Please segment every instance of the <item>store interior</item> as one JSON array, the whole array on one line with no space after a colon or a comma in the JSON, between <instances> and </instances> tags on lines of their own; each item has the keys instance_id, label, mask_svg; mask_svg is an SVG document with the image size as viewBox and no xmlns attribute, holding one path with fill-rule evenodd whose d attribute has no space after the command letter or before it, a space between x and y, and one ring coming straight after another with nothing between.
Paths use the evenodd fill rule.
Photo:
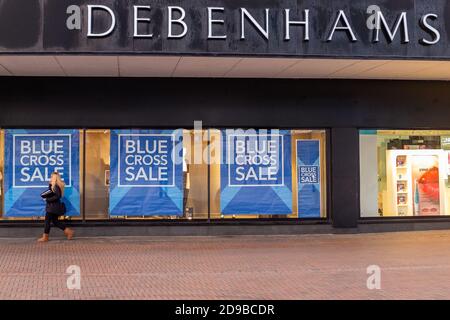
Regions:
<instances>
[{"instance_id":1,"label":"store interior","mask_svg":"<svg viewBox=\"0 0 450 320\"><path fill-rule=\"evenodd\" d=\"M423 216L437 216L450 215L450 186L449 182L450 142L450 131L428 130L362 130L360 136L360 149L361 209L361 217L400 217Z\"/></svg>"}]
</instances>

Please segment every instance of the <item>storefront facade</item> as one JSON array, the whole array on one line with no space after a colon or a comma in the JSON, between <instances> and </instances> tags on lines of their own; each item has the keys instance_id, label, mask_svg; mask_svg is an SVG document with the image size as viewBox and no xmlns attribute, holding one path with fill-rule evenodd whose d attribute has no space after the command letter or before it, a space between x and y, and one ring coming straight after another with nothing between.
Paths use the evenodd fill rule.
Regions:
<instances>
[{"instance_id":1,"label":"storefront facade","mask_svg":"<svg viewBox=\"0 0 450 320\"><path fill-rule=\"evenodd\" d=\"M278 233L390 230L448 228L450 224L449 170L450 166L449 82L450 72L446 17L450 18L446 1L385 1L372 5L360 1L245 1L233 3L200 1L162 2L143 1L4 1L0 1L1 90L0 139L1 195L0 230L9 236L38 225L44 212L39 194L45 189L49 173L59 171L66 182L67 219L82 229L121 228L133 235L133 228L145 227L147 233L160 226L173 228L166 233L195 234L205 232L195 228L217 229L219 233L258 233L258 229Z\"/></svg>"}]
</instances>

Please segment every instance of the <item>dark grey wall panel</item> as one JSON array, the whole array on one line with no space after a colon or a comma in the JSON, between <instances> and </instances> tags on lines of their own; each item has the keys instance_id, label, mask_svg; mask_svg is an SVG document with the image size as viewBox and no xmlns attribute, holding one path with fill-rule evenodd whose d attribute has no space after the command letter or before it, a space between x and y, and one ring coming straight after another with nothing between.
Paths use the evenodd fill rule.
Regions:
<instances>
[{"instance_id":1,"label":"dark grey wall panel","mask_svg":"<svg viewBox=\"0 0 450 320\"><path fill-rule=\"evenodd\" d=\"M357 128L333 128L331 131L331 185L332 192L331 199L331 210L333 226L339 228L352 228L357 226L359 215L359 134Z\"/></svg>"},{"instance_id":2,"label":"dark grey wall panel","mask_svg":"<svg viewBox=\"0 0 450 320\"><path fill-rule=\"evenodd\" d=\"M282 127L330 128L335 127L376 128L421 128L450 129L450 82L412 81L328 80L226 79L112 78L23 78L1 77L0 81L1 99L0 126L15 127L176 127L192 127L194 120L202 120L205 126Z\"/></svg>"}]
</instances>

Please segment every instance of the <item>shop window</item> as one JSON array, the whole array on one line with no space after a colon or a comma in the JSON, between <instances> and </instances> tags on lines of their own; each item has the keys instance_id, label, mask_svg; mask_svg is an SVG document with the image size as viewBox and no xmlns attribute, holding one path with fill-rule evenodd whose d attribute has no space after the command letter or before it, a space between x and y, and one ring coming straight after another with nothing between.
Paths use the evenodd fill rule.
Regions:
<instances>
[{"instance_id":1,"label":"shop window","mask_svg":"<svg viewBox=\"0 0 450 320\"><path fill-rule=\"evenodd\" d=\"M319 130L250 130L234 129L220 130L210 130L210 155L211 159L210 172L210 187L211 219L233 219L282 218L326 218L326 176L325 131Z\"/></svg>"},{"instance_id":2,"label":"shop window","mask_svg":"<svg viewBox=\"0 0 450 320\"><path fill-rule=\"evenodd\" d=\"M86 130L85 219L208 219L208 195L207 190L208 169L207 162L202 158L207 145L207 131L200 131L178 129L174 130Z\"/></svg>"},{"instance_id":3,"label":"shop window","mask_svg":"<svg viewBox=\"0 0 450 320\"><path fill-rule=\"evenodd\" d=\"M84 180L85 180L84 191L84 199L85 203L84 207L86 219L105 219L109 218L108 207L109 209L109 195L110 173L110 130L98 129L100 130L86 130L85 136L86 142L85 167Z\"/></svg>"},{"instance_id":4,"label":"shop window","mask_svg":"<svg viewBox=\"0 0 450 320\"><path fill-rule=\"evenodd\" d=\"M45 204L39 195L48 188L51 173L57 171L65 182L64 195L64 200L67 210L66 219L81 219L82 215L82 184L80 178L82 163L82 148L81 131L76 129L32 129L28 130L22 129L6 129L1 131L0 140L1 150L0 167L2 186L1 190L2 210L2 219L19 220L43 219L45 215Z\"/></svg>"},{"instance_id":5,"label":"shop window","mask_svg":"<svg viewBox=\"0 0 450 320\"><path fill-rule=\"evenodd\" d=\"M183 168L184 194L183 199L184 217L188 219L194 218L197 219L208 219L208 159L207 155L208 145L208 130L183 130L183 154L184 152Z\"/></svg>"},{"instance_id":6,"label":"shop window","mask_svg":"<svg viewBox=\"0 0 450 320\"><path fill-rule=\"evenodd\" d=\"M413 216L424 217L450 215L450 186L449 182L450 142L450 131L426 130L362 130L360 134L360 182L361 217L409 217Z\"/></svg>"},{"instance_id":7,"label":"shop window","mask_svg":"<svg viewBox=\"0 0 450 320\"><path fill-rule=\"evenodd\" d=\"M66 129L47 129L41 130L7 129L0 131L0 218L18 220L43 219L46 210L39 194L47 188L50 174L54 171L60 172L66 184L64 200L68 208L67 219L156 219L163 220L220 219L294 218L326 218L326 155L325 130L269 130L215 129L203 130L169 129L162 130L146 129L90 129L86 130Z\"/></svg>"}]
</instances>

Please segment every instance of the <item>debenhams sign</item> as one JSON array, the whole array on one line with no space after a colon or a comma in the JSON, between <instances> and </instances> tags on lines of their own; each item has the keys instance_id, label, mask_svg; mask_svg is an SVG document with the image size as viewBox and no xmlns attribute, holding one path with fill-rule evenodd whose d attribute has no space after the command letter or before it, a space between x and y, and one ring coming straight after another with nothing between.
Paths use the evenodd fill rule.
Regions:
<instances>
[{"instance_id":1,"label":"debenhams sign","mask_svg":"<svg viewBox=\"0 0 450 320\"><path fill-rule=\"evenodd\" d=\"M450 55L450 30L447 26L450 12L448 0L381 0L370 2L363 0L115 0L0 0L0 52L77 53L107 53L235 55L350 57L370 57L429 58L448 59Z\"/></svg>"},{"instance_id":2,"label":"debenhams sign","mask_svg":"<svg viewBox=\"0 0 450 320\"><path fill-rule=\"evenodd\" d=\"M297 28L302 28L303 41L311 41L310 27L312 22L315 18L310 9L306 8L297 13L288 8L277 9L274 15L270 8L261 8L258 15L264 17L260 20L255 16L255 11L244 7L240 7L234 10L239 17L239 24L237 28L239 39L245 40L250 32L256 32L264 39L268 40L272 37L281 38L285 41L290 41L292 32L298 32ZM192 31L186 19L186 9L181 6L168 6L164 8L166 19L166 34L156 34L139 30L148 30L152 22L151 13L154 9L151 4L132 6L131 14L133 38L145 38L164 37L168 39L180 39L185 37ZM402 43L410 43L410 33L408 29L408 19L407 12L403 11L399 12L394 22L388 22L381 8L376 5L370 5L366 11L367 15L366 24L367 29L372 30L372 42L377 43L382 35L386 37L389 42L393 42L398 35ZM87 4L87 29L86 36L90 38L101 38L111 36L115 31L117 24L117 14L112 7L104 5ZM231 36L236 38L237 34L227 34L221 26L225 25L226 7L208 6L196 10L204 10L206 19L204 23L207 27L205 38L209 40L224 40ZM334 40L335 33L340 32L345 33L349 41L355 42L359 40L345 10L340 8L330 19L330 27L322 39L329 42ZM435 45L440 41L441 35L434 23L439 17L437 13L429 12L420 17L418 25L428 35L417 40L421 45ZM82 30L82 8L76 5L72 5L67 8L67 18L66 25L69 30ZM275 21L270 17L275 17L282 21L282 34L271 34L271 25ZM103 30L94 30L95 20L100 19L108 19L109 23L103 26ZM141 24L145 28L140 28Z\"/></svg>"}]
</instances>

